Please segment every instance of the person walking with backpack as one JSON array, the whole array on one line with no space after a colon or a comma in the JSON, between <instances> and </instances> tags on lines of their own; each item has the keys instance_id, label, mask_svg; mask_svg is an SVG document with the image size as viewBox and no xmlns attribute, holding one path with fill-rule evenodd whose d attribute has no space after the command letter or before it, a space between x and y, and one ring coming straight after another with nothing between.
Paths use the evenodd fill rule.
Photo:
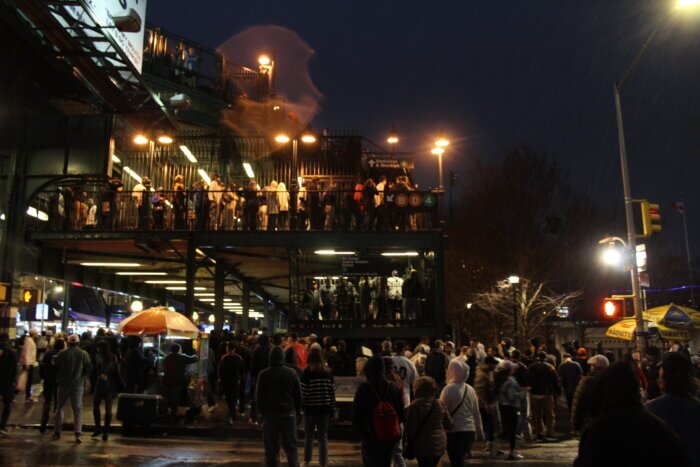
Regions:
<instances>
[{"instance_id":1,"label":"person walking with backpack","mask_svg":"<svg viewBox=\"0 0 700 467\"><path fill-rule=\"evenodd\" d=\"M65 406L69 399L73 413L74 434L76 443L81 443L82 417L82 403L85 380L90 374L92 366L88 353L79 348L80 340L78 334L71 334L67 341L68 346L57 354L55 363L58 368L57 385L57 403L56 407L54 433L51 439L56 440L60 439Z\"/></svg>"},{"instance_id":2,"label":"person walking with backpack","mask_svg":"<svg viewBox=\"0 0 700 467\"><path fill-rule=\"evenodd\" d=\"M317 432L319 445L319 464L323 467L328 466L328 432L330 421L334 417L335 405L334 378L324 362L321 348L312 347L308 355L307 366L303 371L301 379L304 412L305 434L304 465L308 466L311 461L314 441L314 432Z\"/></svg>"},{"instance_id":3,"label":"person walking with backpack","mask_svg":"<svg viewBox=\"0 0 700 467\"><path fill-rule=\"evenodd\" d=\"M404 421L403 395L401 389L388 381L385 375L385 368L383 359L379 356L375 355L368 360L364 367L364 373L367 381L358 386L354 396L352 411L352 425L361 434L363 466L372 467L390 467L393 449L395 444L401 437L401 425Z\"/></svg>"},{"instance_id":4,"label":"person walking with backpack","mask_svg":"<svg viewBox=\"0 0 700 467\"><path fill-rule=\"evenodd\" d=\"M445 430L451 428L452 424L451 418L442 402L436 399L437 386L433 378L425 376L419 378L414 382L413 389L415 399L406 410L405 435L406 440L405 457L409 459L416 458L420 467L436 467L447 448L447 438Z\"/></svg>"},{"instance_id":5,"label":"person walking with backpack","mask_svg":"<svg viewBox=\"0 0 700 467\"><path fill-rule=\"evenodd\" d=\"M481 416L479 410L478 397L474 388L467 383L470 372L470 367L458 358L450 362L447 372L447 384L440 395L440 399L448 410L452 419L452 425L447 434L447 450L451 467L463 467L465 456L471 457L471 448L476 438L484 439Z\"/></svg>"}]
</instances>

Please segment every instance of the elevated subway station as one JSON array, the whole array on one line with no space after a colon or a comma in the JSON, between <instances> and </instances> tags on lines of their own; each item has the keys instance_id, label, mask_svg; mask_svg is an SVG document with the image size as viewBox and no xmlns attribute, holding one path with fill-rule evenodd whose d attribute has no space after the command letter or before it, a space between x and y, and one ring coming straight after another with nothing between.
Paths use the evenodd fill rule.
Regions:
<instances>
[{"instance_id":1,"label":"elevated subway station","mask_svg":"<svg viewBox=\"0 0 700 467\"><path fill-rule=\"evenodd\" d=\"M273 138L278 130L298 135L305 127L289 117L285 102L275 96L270 69L228 63L219 53L153 26L143 24L140 63L119 47L112 30L102 28L86 2L59 3L0 1L1 36L8 47L7 66L14 74L1 76L0 100L6 112L1 115L0 164L0 215L2 279L8 293L1 308L0 329L14 330L17 316L39 316L20 299L24 275L64 283L63 310L57 309L64 324L78 315L105 315L98 304L122 296L112 308L129 313L122 301L143 300L146 305L167 305L214 327L296 329L327 335L369 337L433 335L442 330L442 238L435 199L437 194L410 187L414 194L382 192L384 206L395 211L381 224L371 217L368 226L358 211L351 215L343 200L359 205L357 182L386 175L391 183L402 176L407 190L412 166L410 155L393 154L357 135L318 131L316 145L278 145ZM258 202L264 207L272 180L287 182L290 200L300 199L301 186L308 188L308 219L267 231L245 231L239 208L218 225L199 225L196 187L206 182L206 198L215 193L210 183L216 173L222 177L223 189L235 194L255 176ZM121 186L111 205L110 224L94 219L103 217L105 187L116 178ZM153 183L149 188L162 193L163 223L159 225L153 198L137 193L147 176ZM325 195L337 193L337 219L327 225ZM175 223L175 200L180 195L187 205L182 226ZM151 207L144 225L141 207L145 201ZM144 134L147 145L135 145L135 134ZM173 191L181 179L184 193ZM260 229L267 221L261 207ZM161 136L168 136L172 142L160 144ZM114 262L138 266L114 267Z\"/></svg>"}]
</instances>

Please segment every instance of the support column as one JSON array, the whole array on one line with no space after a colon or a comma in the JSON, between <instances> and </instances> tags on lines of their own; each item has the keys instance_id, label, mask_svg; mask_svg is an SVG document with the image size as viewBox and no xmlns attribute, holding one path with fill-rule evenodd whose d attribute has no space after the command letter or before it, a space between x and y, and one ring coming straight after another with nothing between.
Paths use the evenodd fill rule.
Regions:
<instances>
[{"instance_id":1,"label":"support column","mask_svg":"<svg viewBox=\"0 0 700 467\"><path fill-rule=\"evenodd\" d=\"M68 325L70 309L70 299L71 283L65 280L64 287L64 303L63 312L61 316L61 331L66 334Z\"/></svg>"},{"instance_id":2,"label":"support column","mask_svg":"<svg viewBox=\"0 0 700 467\"><path fill-rule=\"evenodd\" d=\"M249 319L250 297L250 291L249 287L246 283L242 283L242 301L243 313L241 319L241 330L248 331L249 327Z\"/></svg>"},{"instance_id":3,"label":"support column","mask_svg":"<svg viewBox=\"0 0 700 467\"><path fill-rule=\"evenodd\" d=\"M186 269L186 287L185 310L185 315L191 319L194 311L194 287L196 271L196 244L194 239L190 238L187 244Z\"/></svg>"},{"instance_id":4,"label":"support column","mask_svg":"<svg viewBox=\"0 0 700 467\"><path fill-rule=\"evenodd\" d=\"M215 264L215 283L214 287L215 299L214 305L215 327L216 330L222 330L224 322L224 304L225 282L225 263L220 260Z\"/></svg>"},{"instance_id":5,"label":"support column","mask_svg":"<svg viewBox=\"0 0 700 467\"><path fill-rule=\"evenodd\" d=\"M299 307L299 282L298 271L299 251L295 248L291 248L289 251L289 307L287 319L287 322L297 318Z\"/></svg>"}]
</instances>

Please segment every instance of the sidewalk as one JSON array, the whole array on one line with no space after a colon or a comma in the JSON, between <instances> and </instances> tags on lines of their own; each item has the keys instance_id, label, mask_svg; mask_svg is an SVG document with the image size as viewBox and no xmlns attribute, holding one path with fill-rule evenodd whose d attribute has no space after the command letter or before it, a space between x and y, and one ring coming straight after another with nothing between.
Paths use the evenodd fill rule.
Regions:
<instances>
[{"instance_id":1,"label":"sidewalk","mask_svg":"<svg viewBox=\"0 0 700 467\"><path fill-rule=\"evenodd\" d=\"M149 430L134 428L133 433L140 436L157 435L165 435L222 438L231 439L262 439L262 431L260 426L248 423L248 417L243 417L239 414L233 425L228 424L228 412L225 401L217 397L217 404L210 414L206 405L202 406L202 412L192 423L185 423L184 417L179 417L176 424L169 420L159 420L152 424ZM25 403L24 393L16 394L9 422L10 427L36 428L40 427L43 402L42 389L42 384L34 384L33 389L33 395L34 403ZM94 431L93 402L93 395L85 395L83 399L83 433L90 433ZM329 436L334 439L347 440L357 440L357 436L351 426L345 423L336 423L329 429ZM63 429L67 431L73 431L73 414L68 401L64 409L64 420ZM122 422L116 419L117 407L116 399L112 408L112 420L110 432L122 432ZM54 417L52 412L49 418L49 427L53 427ZM104 424L104 404L101 404L101 419ZM303 438L303 430L299 435ZM182 413L186 408L180 408Z\"/></svg>"}]
</instances>

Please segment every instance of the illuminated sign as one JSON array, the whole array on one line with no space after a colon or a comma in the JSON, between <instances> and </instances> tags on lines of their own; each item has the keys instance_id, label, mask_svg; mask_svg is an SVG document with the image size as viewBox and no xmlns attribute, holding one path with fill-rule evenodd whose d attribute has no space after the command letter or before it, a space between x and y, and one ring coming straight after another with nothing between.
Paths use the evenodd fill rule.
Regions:
<instances>
[{"instance_id":1,"label":"illuminated sign","mask_svg":"<svg viewBox=\"0 0 700 467\"><path fill-rule=\"evenodd\" d=\"M98 25L104 28L104 33L109 36L137 70L141 72L142 68L146 11L147 0L81 0L84 8ZM77 19L82 15L83 7L71 7Z\"/></svg>"}]
</instances>

